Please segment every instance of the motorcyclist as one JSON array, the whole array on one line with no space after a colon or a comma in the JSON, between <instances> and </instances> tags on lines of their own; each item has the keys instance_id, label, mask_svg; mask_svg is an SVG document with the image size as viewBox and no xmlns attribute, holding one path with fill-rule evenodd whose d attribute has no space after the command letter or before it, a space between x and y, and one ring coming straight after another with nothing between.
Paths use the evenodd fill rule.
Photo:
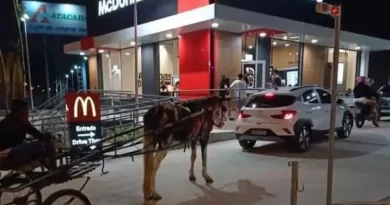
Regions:
<instances>
[{"instance_id":1,"label":"motorcyclist","mask_svg":"<svg viewBox=\"0 0 390 205\"><path fill-rule=\"evenodd\" d=\"M373 89L368 85L367 84L367 79L365 76L361 76L357 78L357 83L353 91L354 95L354 102L357 102L368 105L370 110L370 114L373 118L373 124L377 127L379 127L378 118L377 106L377 102L378 96L374 89Z\"/></svg>"}]
</instances>

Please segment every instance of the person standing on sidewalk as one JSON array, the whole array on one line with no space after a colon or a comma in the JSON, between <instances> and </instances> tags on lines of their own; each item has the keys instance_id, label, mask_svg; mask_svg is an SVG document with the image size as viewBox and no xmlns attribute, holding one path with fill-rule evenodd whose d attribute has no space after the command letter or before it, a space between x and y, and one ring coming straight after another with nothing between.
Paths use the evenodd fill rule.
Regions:
<instances>
[{"instance_id":1,"label":"person standing on sidewalk","mask_svg":"<svg viewBox=\"0 0 390 205\"><path fill-rule=\"evenodd\" d=\"M228 109L229 105L229 99L227 99L225 98L229 96L228 87L229 89L229 78L228 78L224 75L222 75L222 78L219 84L219 96L221 97L223 105L225 105ZM226 116L223 116L224 120L227 120ZM228 113L230 119L230 110Z\"/></svg>"},{"instance_id":2,"label":"person standing on sidewalk","mask_svg":"<svg viewBox=\"0 0 390 205\"><path fill-rule=\"evenodd\" d=\"M279 74L279 71L275 69L273 70L272 81L272 86L274 87L278 87L282 86L282 80Z\"/></svg>"},{"instance_id":3,"label":"person standing on sidewalk","mask_svg":"<svg viewBox=\"0 0 390 205\"><path fill-rule=\"evenodd\" d=\"M234 93L234 95L236 102L237 113L239 112L243 105L246 98L246 94L245 90L247 86L246 82L243 79L244 77L241 73L237 75L237 79L230 85L230 89L232 89Z\"/></svg>"}]
</instances>

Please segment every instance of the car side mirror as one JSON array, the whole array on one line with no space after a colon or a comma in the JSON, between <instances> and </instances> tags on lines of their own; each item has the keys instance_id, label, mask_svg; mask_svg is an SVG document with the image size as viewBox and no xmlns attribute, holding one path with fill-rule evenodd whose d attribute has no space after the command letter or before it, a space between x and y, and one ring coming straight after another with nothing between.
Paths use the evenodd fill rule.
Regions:
<instances>
[{"instance_id":1,"label":"car side mirror","mask_svg":"<svg viewBox=\"0 0 390 205\"><path fill-rule=\"evenodd\" d=\"M344 100L340 99L337 99L336 104L339 105L344 104Z\"/></svg>"}]
</instances>

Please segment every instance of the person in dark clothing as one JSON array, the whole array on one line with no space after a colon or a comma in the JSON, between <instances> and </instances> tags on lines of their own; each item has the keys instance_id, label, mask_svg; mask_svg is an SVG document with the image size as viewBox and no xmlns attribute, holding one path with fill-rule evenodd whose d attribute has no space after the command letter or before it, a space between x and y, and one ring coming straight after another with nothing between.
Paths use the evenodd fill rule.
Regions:
<instances>
[{"instance_id":1,"label":"person in dark clothing","mask_svg":"<svg viewBox=\"0 0 390 205\"><path fill-rule=\"evenodd\" d=\"M247 85L248 87L249 83L249 76L248 78L249 74L250 73L245 73L243 79Z\"/></svg>"},{"instance_id":2,"label":"person in dark clothing","mask_svg":"<svg viewBox=\"0 0 390 205\"><path fill-rule=\"evenodd\" d=\"M353 91L355 100L353 101L358 102L369 105L370 111L371 116L372 114L373 120L373 124L378 127L379 126L378 121L378 114L377 109L378 103L377 105L378 96L377 92L368 85L366 83L366 77L362 76L357 78L357 84L355 87Z\"/></svg>"},{"instance_id":3,"label":"person in dark clothing","mask_svg":"<svg viewBox=\"0 0 390 205\"><path fill-rule=\"evenodd\" d=\"M10 169L18 168L31 162L37 160L41 160L41 163L49 169L56 169L56 151L50 135L42 133L33 126L29 121L29 115L28 104L26 101L19 99L12 100L12 101L10 114L0 121L0 152L7 154L6 159L6 167ZM27 133L37 140L29 142L25 142Z\"/></svg>"},{"instance_id":4,"label":"person in dark clothing","mask_svg":"<svg viewBox=\"0 0 390 205\"><path fill-rule=\"evenodd\" d=\"M282 86L282 80L280 76L279 77L279 73L278 70L274 69L273 71L272 80L272 86L274 87L278 87Z\"/></svg>"},{"instance_id":5,"label":"person in dark clothing","mask_svg":"<svg viewBox=\"0 0 390 205\"><path fill-rule=\"evenodd\" d=\"M227 90L228 89L230 85L229 78L228 78L224 75L222 75L222 78L219 84L219 95L222 99L223 101L228 94L229 94Z\"/></svg>"}]
</instances>

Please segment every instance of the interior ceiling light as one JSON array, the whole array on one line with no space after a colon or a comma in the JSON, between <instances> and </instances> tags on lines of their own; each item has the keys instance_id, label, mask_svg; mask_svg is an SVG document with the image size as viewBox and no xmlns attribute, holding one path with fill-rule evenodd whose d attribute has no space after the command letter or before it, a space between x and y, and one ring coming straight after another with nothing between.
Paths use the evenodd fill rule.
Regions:
<instances>
[{"instance_id":1,"label":"interior ceiling light","mask_svg":"<svg viewBox=\"0 0 390 205\"><path fill-rule=\"evenodd\" d=\"M135 41L132 41L131 44L133 47L135 45Z\"/></svg>"},{"instance_id":2,"label":"interior ceiling light","mask_svg":"<svg viewBox=\"0 0 390 205\"><path fill-rule=\"evenodd\" d=\"M219 24L215 22L210 25L214 28L220 27L219 26Z\"/></svg>"},{"instance_id":3,"label":"interior ceiling light","mask_svg":"<svg viewBox=\"0 0 390 205\"><path fill-rule=\"evenodd\" d=\"M260 37L265 37L267 34L264 32L262 32L258 35L260 35Z\"/></svg>"},{"instance_id":4,"label":"interior ceiling light","mask_svg":"<svg viewBox=\"0 0 390 205\"><path fill-rule=\"evenodd\" d=\"M127 52L124 54L127 55L127 56L131 54Z\"/></svg>"},{"instance_id":5,"label":"interior ceiling light","mask_svg":"<svg viewBox=\"0 0 390 205\"><path fill-rule=\"evenodd\" d=\"M247 48L252 49L254 47L251 45Z\"/></svg>"},{"instance_id":6,"label":"interior ceiling light","mask_svg":"<svg viewBox=\"0 0 390 205\"><path fill-rule=\"evenodd\" d=\"M284 36L283 39L286 40L287 40L287 36Z\"/></svg>"},{"instance_id":7,"label":"interior ceiling light","mask_svg":"<svg viewBox=\"0 0 390 205\"><path fill-rule=\"evenodd\" d=\"M84 52L80 52L81 57L82 56L86 54Z\"/></svg>"},{"instance_id":8,"label":"interior ceiling light","mask_svg":"<svg viewBox=\"0 0 390 205\"><path fill-rule=\"evenodd\" d=\"M356 50L360 50L361 48L362 47L358 46L357 45Z\"/></svg>"},{"instance_id":9,"label":"interior ceiling light","mask_svg":"<svg viewBox=\"0 0 390 205\"><path fill-rule=\"evenodd\" d=\"M104 50L103 49L99 49L98 52L100 53L104 53Z\"/></svg>"},{"instance_id":10,"label":"interior ceiling light","mask_svg":"<svg viewBox=\"0 0 390 205\"><path fill-rule=\"evenodd\" d=\"M312 43L317 43L319 41L316 39L311 40Z\"/></svg>"},{"instance_id":11,"label":"interior ceiling light","mask_svg":"<svg viewBox=\"0 0 390 205\"><path fill-rule=\"evenodd\" d=\"M166 36L168 38L172 38L173 37L172 33L167 33Z\"/></svg>"},{"instance_id":12,"label":"interior ceiling light","mask_svg":"<svg viewBox=\"0 0 390 205\"><path fill-rule=\"evenodd\" d=\"M285 48L286 47L290 46L290 44L285 44Z\"/></svg>"},{"instance_id":13,"label":"interior ceiling light","mask_svg":"<svg viewBox=\"0 0 390 205\"><path fill-rule=\"evenodd\" d=\"M273 42L273 45L277 45L277 42Z\"/></svg>"}]
</instances>

